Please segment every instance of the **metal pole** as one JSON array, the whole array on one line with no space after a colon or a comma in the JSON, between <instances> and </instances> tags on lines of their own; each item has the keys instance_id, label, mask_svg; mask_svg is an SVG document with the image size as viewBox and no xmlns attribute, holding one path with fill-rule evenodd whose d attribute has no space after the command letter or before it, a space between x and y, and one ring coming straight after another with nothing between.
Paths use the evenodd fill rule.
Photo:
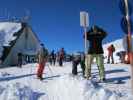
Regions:
<instances>
[{"instance_id":1,"label":"metal pole","mask_svg":"<svg viewBox=\"0 0 133 100\"><path fill-rule=\"evenodd\" d=\"M86 56L87 53L87 27L89 27L89 21L88 16L89 16L87 12L83 11L81 12L80 13L80 24L84 29L84 33L83 31L84 35L84 52Z\"/></svg>"},{"instance_id":2,"label":"metal pole","mask_svg":"<svg viewBox=\"0 0 133 100\"><path fill-rule=\"evenodd\" d=\"M85 40L85 56L87 53L87 28L85 26L84 28Z\"/></svg>"},{"instance_id":3,"label":"metal pole","mask_svg":"<svg viewBox=\"0 0 133 100\"><path fill-rule=\"evenodd\" d=\"M126 12L127 25L129 26L127 26L128 30L127 41L127 48L128 56L130 61L131 69L131 81L132 93L133 95L133 60L132 47L132 42L131 31L131 27L130 18L128 12L129 11L128 6L128 0L124 0L125 2L126 9L125 7L126 11Z\"/></svg>"},{"instance_id":4,"label":"metal pole","mask_svg":"<svg viewBox=\"0 0 133 100\"><path fill-rule=\"evenodd\" d=\"M53 72L49 65L50 64L47 64L48 68L52 75L53 75Z\"/></svg>"}]
</instances>

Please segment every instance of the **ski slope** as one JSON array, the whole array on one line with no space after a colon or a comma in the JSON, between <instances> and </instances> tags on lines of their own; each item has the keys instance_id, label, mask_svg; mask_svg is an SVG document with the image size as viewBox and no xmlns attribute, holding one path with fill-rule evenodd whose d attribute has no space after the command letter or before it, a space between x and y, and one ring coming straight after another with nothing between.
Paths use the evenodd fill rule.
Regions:
<instances>
[{"instance_id":1,"label":"ski slope","mask_svg":"<svg viewBox=\"0 0 133 100\"><path fill-rule=\"evenodd\" d=\"M99 78L97 67L94 63L92 69L92 75L93 79L88 81L83 78L79 64L78 69L79 72L77 76L73 77L71 75L71 70L72 66L70 62L67 63L65 63L63 67L59 67L58 64L55 66L50 66L48 63L45 69L45 73L43 74L44 80L41 81L36 78L36 68L37 64L34 63L32 64L23 65L22 69L15 66L16 67L11 67L0 69L0 96L1 100L133 100L133 96L131 94L130 70L130 66L129 65L121 64L105 64L106 73L106 77L107 79L105 83L101 83L95 82L100 79Z\"/></svg>"}]
</instances>

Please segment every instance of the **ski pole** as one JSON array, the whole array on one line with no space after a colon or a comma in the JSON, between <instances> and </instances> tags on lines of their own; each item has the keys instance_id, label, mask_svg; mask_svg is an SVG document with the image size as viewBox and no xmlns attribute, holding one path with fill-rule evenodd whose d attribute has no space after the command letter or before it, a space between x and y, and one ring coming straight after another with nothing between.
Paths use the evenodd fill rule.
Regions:
<instances>
[{"instance_id":1,"label":"ski pole","mask_svg":"<svg viewBox=\"0 0 133 100\"><path fill-rule=\"evenodd\" d=\"M49 70L53 75L53 72L50 67L48 63L47 65Z\"/></svg>"}]
</instances>

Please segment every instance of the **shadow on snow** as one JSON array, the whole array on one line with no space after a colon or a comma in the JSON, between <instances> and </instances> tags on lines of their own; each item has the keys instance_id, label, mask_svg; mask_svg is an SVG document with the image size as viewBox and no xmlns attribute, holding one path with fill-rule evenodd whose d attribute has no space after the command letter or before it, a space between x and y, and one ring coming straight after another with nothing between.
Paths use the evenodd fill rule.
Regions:
<instances>
[{"instance_id":1,"label":"shadow on snow","mask_svg":"<svg viewBox=\"0 0 133 100\"><path fill-rule=\"evenodd\" d=\"M4 77L0 77L0 82L3 81L8 81L21 78L32 76L37 74L25 74L27 75L14 76ZM60 77L60 75L56 75L52 76L45 77L42 79L47 79L51 80L56 77Z\"/></svg>"},{"instance_id":2,"label":"shadow on snow","mask_svg":"<svg viewBox=\"0 0 133 100\"><path fill-rule=\"evenodd\" d=\"M130 79L130 76L122 76L124 77L120 77L108 78L106 80L107 84L109 81L109 83L122 84L127 83L124 81Z\"/></svg>"},{"instance_id":3,"label":"shadow on snow","mask_svg":"<svg viewBox=\"0 0 133 100\"><path fill-rule=\"evenodd\" d=\"M111 70L105 71L105 74L117 73L124 72L128 72L123 69L114 69L116 70Z\"/></svg>"},{"instance_id":4,"label":"shadow on snow","mask_svg":"<svg viewBox=\"0 0 133 100\"><path fill-rule=\"evenodd\" d=\"M4 77L0 77L0 81L8 81L16 79L22 78L34 75L37 75L35 74L25 74L27 75L14 76Z\"/></svg>"},{"instance_id":5,"label":"shadow on snow","mask_svg":"<svg viewBox=\"0 0 133 100\"><path fill-rule=\"evenodd\" d=\"M53 78L60 77L62 75L56 75L52 76L45 77L42 79L46 79L53 80Z\"/></svg>"},{"instance_id":6,"label":"shadow on snow","mask_svg":"<svg viewBox=\"0 0 133 100\"><path fill-rule=\"evenodd\" d=\"M43 93L33 92L33 100L37 100L43 95L45 95L45 93Z\"/></svg>"}]
</instances>

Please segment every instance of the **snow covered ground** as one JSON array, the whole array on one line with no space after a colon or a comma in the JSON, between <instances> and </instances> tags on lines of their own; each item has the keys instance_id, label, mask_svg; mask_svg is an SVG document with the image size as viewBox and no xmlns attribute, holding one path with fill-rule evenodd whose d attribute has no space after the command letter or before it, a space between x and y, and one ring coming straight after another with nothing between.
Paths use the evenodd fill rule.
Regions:
<instances>
[{"instance_id":1,"label":"snow covered ground","mask_svg":"<svg viewBox=\"0 0 133 100\"><path fill-rule=\"evenodd\" d=\"M77 76L73 77L71 75L71 63L65 63L63 67L59 67L58 65L54 66L49 66L49 64L48 63L45 69L45 73L43 74L44 80L41 81L36 78L36 68L37 64L33 63L34 64L29 64L25 65L24 64L22 68L15 67L1 68L0 71L0 100L133 100L133 96L131 94L130 73L130 67L129 65L121 64L105 64L106 74L106 78L107 78L106 82L102 83L96 82L99 78L97 67L95 64L92 67L92 75L93 79L88 81L83 78L79 64L78 69L79 72Z\"/></svg>"},{"instance_id":2,"label":"snow covered ground","mask_svg":"<svg viewBox=\"0 0 133 100\"><path fill-rule=\"evenodd\" d=\"M117 53L121 51L126 51L127 50L127 46L126 37L122 38L121 38L111 42L107 43L103 45L104 53L104 58L105 56L104 62L107 63L107 58L108 52L107 48L112 44L114 45L115 49L115 51L113 55L114 57L114 62L116 63L120 63L121 62L119 58L119 56L117 56ZM133 34L132 36L132 45L133 43ZM133 52L133 48L132 46L132 50Z\"/></svg>"}]
</instances>

